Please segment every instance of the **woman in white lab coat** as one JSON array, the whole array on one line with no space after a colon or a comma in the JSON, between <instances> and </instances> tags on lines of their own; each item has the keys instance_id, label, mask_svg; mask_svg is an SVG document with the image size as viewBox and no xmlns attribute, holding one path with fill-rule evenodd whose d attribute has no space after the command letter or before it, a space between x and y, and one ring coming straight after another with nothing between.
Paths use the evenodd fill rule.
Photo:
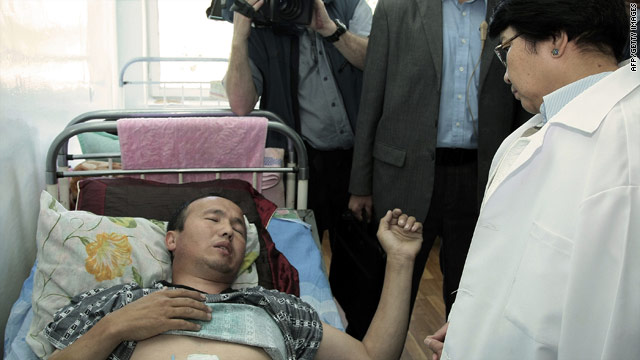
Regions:
<instances>
[{"instance_id":1,"label":"woman in white lab coat","mask_svg":"<svg viewBox=\"0 0 640 360\"><path fill-rule=\"evenodd\" d=\"M425 340L427 346L444 359L639 359L640 350L640 71L637 56L624 66L617 65L628 39L629 23L622 0L505 0L496 7L489 34L502 40L495 51L506 66L504 79L527 111L536 115L504 141L494 158L482 207L458 292L447 325Z\"/></svg>"}]
</instances>

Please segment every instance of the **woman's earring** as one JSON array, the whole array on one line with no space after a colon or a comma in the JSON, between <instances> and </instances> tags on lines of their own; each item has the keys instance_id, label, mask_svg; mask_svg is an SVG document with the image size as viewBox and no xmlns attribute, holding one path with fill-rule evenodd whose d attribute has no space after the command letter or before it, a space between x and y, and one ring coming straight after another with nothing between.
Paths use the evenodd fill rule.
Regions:
<instances>
[{"instance_id":1,"label":"woman's earring","mask_svg":"<svg viewBox=\"0 0 640 360\"><path fill-rule=\"evenodd\" d=\"M552 51L552 55L555 56L557 56L559 54L559 50L557 49L553 49Z\"/></svg>"}]
</instances>

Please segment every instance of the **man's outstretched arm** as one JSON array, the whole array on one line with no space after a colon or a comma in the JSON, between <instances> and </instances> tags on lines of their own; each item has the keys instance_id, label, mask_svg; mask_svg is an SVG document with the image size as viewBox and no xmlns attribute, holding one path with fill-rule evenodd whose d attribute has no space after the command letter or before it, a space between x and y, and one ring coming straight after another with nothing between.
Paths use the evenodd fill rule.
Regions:
<instances>
[{"instance_id":1,"label":"man's outstretched arm","mask_svg":"<svg viewBox=\"0 0 640 360\"><path fill-rule=\"evenodd\" d=\"M330 326L325 324L323 338L317 355L317 359L397 359L401 355L408 329L411 286L415 258L421 247L422 241L422 224L418 222L414 218L402 213L398 208L388 212L381 220L377 235L387 254L387 259L384 284L378 308L366 335L361 342Z\"/></svg>"},{"instance_id":2,"label":"man's outstretched arm","mask_svg":"<svg viewBox=\"0 0 640 360\"><path fill-rule=\"evenodd\" d=\"M53 360L66 359L64 360L106 359L115 349L119 344L125 341L140 341L170 330L186 330L195 331L199 330L200 326L185 319L206 320L211 320L211 309L204 304L205 296L195 291L180 289L174 290L161 290L137 300L107 315L99 321L86 333L65 349L56 352L48 359Z\"/></svg>"}]
</instances>

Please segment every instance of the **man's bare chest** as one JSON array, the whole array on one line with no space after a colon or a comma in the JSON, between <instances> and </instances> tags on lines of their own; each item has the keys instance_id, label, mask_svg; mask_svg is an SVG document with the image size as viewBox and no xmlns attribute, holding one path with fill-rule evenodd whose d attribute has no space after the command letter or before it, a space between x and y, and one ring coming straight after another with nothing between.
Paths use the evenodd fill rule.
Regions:
<instances>
[{"instance_id":1,"label":"man's bare chest","mask_svg":"<svg viewBox=\"0 0 640 360\"><path fill-rule=\"evenodd\" d=\"M156 360L187 360L190 354L192 359L205 360L215 360L213 356L209 357L203 356L198 357L193 355L213 355L217 356L219 360L236 359L254 359L259 360L263 359L268 360L270 358L264 350L257 347L189 336L177 335L159 335L138 343L131 359L132 360L152 359Z\"/></svg>"}]
</instances>

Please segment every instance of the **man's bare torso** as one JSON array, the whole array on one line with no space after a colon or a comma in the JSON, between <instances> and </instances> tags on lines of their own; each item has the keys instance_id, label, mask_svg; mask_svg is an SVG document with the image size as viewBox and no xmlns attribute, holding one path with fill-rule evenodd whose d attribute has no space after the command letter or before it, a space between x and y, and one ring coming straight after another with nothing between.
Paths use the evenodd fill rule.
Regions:
<instances>
[{"instance_id":1,"label":"man's bare torso","mask_svg":"<svg viewBox=\"0 0 640 360\"><path fill-rule=\"evenodd\" d=\"M138 342L131 360L153 359L156 360L171 360L173 355L176 360L186 360L189 354L201 354L216 355L220 360L235 359L244 359L269 360L270 358L264 350L257 347L201 338L189 336L177 335L158 335L149 339Z\"/></svg>"}]
</instances>

